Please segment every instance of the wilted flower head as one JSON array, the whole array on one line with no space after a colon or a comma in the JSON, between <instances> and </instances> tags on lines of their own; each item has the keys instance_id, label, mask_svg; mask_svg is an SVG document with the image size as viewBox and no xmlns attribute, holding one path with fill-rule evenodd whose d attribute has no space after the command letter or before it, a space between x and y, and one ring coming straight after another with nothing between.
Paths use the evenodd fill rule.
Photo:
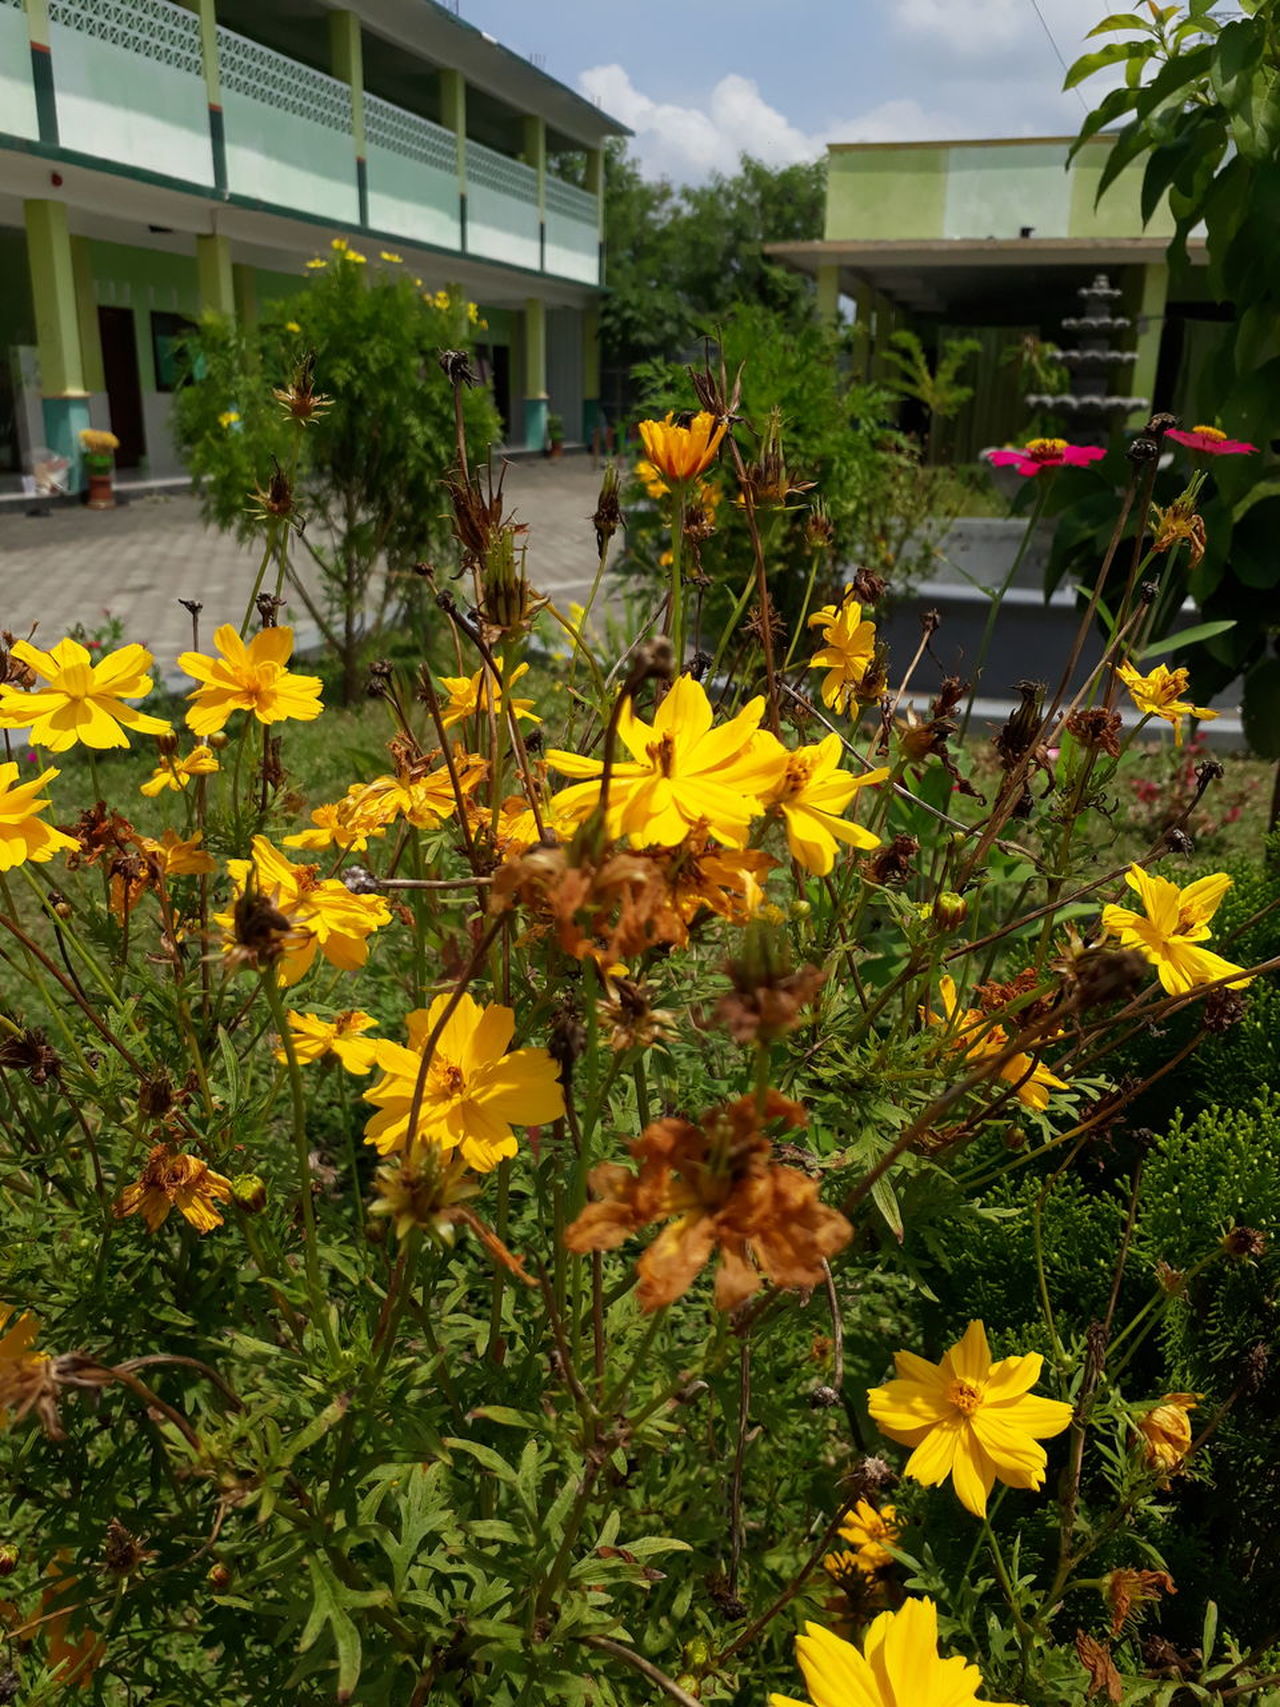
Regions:
<instances>
[{"instance_id":1,"label":"wilted flower head","mask_svg":"<svg viewBox=\"0 0 1280 1707\"><path fill-rule=\"evenodd\" d=\"M1167 1395L1141 1417L1137 1426L1141 1436L1144 1461L1148 1466L1161 1472L1165 1479L1182 1464L1190 1448L1192 1439L1189 1414L1195 1408L1200 1396L1192 1393L1172 1393Z\"/></svg>"},{"instance_id":2,"label":"wilted flower head","mask_svg":"<svg viewBox=\"0 0 1280 1707\"><path fill-rule=\"evenodd\" d=\"M1102 1580L1102 1595L1112 1614L1111 1630L1113 1635L1118 1637L1129 1623L1133 1613L1144 1604L1158 1601L1162 1594L1172 1595L1177 1593L1173 1579L1163 1571L1143 1569L1121 1568L1109 1572Z\"/></svg>"},{"instance_id":3,"label":"wilted flower head","mask_svg":"<svg viewBox=\"0 0 1280 1707\"><path fill-rule=\"evenodd\" d=\"M316 392L314 382L315 354L309 350L297 363L291 381L285 388L273 388L272 395L279 404L286 416L305 425L317 419L332 407L332 398Z\"/></svg>"},{"instance_id":4,"label":"wilted flower head","mask_svg":"<svg viewBox=\"0 0 1280 1707\"><path fill-rule=\"evenodd\" d=\"M785 934L764 923L752 923L745 932L740 952L726 964L725 971L732 988L717 1004L716 1013L736 1042L769 1044L800 1024L802 1009L812 1002L825 981L825 973L812 964L795 968Z\"/></svg>"},{"instance_id":5,"label":"wilted flower head","mask_svg":"<svg viewBox=\"0 0 1280 1707\"><path fill-rule=\"evenodd\" d=\"M115 1206L116 1217L127 1217L140 1212L149 1231L155 1233L175 1207L201 1235L224 1223L215 1205L232 1199L231 1181L210 1169L202 1159L184 1152L174 1152L167 1143L154 1146L138 1180L124 1189Z\"/></svg>"}]
</instances>

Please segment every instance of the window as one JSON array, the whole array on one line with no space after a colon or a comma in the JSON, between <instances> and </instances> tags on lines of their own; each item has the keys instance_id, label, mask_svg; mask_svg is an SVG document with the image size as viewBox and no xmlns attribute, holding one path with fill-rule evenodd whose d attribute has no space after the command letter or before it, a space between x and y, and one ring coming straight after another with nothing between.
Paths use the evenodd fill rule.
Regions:
<instances>
[{"instance_id":1,"label":"window","mask_svg":"<svg viewBox=\"0 0 1280 1707\"><path fill-rule=\"evenodd\" d=\"M183 378L183 364L179 351L181 340L198 329L189 317L177 313L153 311L150 318L157 392L172 393Z\"/></svg>"}]
</instances>

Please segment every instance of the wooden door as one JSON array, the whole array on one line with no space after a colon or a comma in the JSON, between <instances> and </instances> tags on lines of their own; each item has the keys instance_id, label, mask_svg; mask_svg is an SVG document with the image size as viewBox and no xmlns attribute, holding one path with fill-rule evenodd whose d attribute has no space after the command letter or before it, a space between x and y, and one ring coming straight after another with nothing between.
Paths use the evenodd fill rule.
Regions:
<instances>
[{"instance_id":1,"label":"wooden door","mask_svg":"<svg viewBox=\"0 0 1280 1707\"><path fill-rule=\"evenodd\" d=\"M132 309L116 307L99 307L98 314L103 365L112 431L120 441L115 456L117 467L136 469L146 452L146 440L134 315Z\"/></svg>"}]
</instances>

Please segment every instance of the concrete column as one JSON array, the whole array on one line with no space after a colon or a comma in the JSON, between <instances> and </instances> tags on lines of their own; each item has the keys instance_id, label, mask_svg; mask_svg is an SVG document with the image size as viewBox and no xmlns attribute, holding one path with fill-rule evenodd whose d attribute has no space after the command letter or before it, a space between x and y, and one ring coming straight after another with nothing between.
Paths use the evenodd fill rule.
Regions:
<instances>
[{"instance_id":1,"label":"concrete column","mask_svg":"<svg viewBox=\"0 0 1280 1707\"><path fill-rule=\"evenodd\" d=\"M89 241L82 237L72 237L71 242L84 386L90 394L104 392L106 388Z\"/></svg>"},{"instance_id":2,"label":"concrete column","mask_svg":"<svg viewBox=\"0 0 1280 1707\"><path fill-rule=\"evenodd\" d=\"M457 173L460 215L460 247L464 252L467 247L466 87L465 78L457 70L443 69L439 72L441 93L442 125L455 134Z\"/></svg>"},{"instance_id":3,"label":"concrete column","mask_svg":"<svg viewBox=\"0 0 1280 1707\"><path fill-rule=\"evenodd\" d=\"M1136 352L1128 394L1147 398L1150 404L1128 416L1128 425L1135 428L1142 426L1152 410L1167 407L1167 400L1154 397L1164 324L1168 284L1168 266L1162 261L1148 263L1143 269L1136 317L1137 329Z\"/></svg>"},{"instance_id":4,"label":"concrete column","mask_svg":"<svg viewBox=\"0 0 1280 1707\"><path fill-rule=\"evenodd\" d=\"M231 268L234 309L237 320L243 326L253 325L258 319L258 310L255 275L253 267L240 263L233 263Z\"/></svg>"},{"instance_id":5,"label":"concrete column","mask_svg":"<svg viewBox=\"0 0 1280 1707\"><path fill-rule=\"evenodd\" d=\"M330 51L332 75L350 87L353 135L359 204L359 219L362 226L368 225L368 200L365 132L364 127L362 38L360 21L356 13L344 9L331 12L329 16Z\"/></svg>"},{"instance_id":6,"label":"concrete column","mask_svg":"<svg viewBox=\"0 0 1280 1707\"><path fill-rule=\"evenodd\" d=\"M28 200L23 203L32 301L34 305L44 427L49 447L69 461L68 490L79 491L82 481L82 454L78 433L91 425L83 361L74 259L64 203L45 200Z\"/></svg>"},{"instance_id":7,"label":"concrete column","mask_svg":"<svg viewBox=\"0 0 1280 1707\"><path fill-rule=\"evenodd\" d=\"M30 46L31 68L37 111L38 138L42 143L57 144L59 140L50 38L48 0L24 0Z\"/></svg>"},{"instance_id":8,"label":"concrete column","mask_svg":"<svg viewBox=\"0 0 1280 1707\"><path fill-rule=\"evenodd\" d=\"M545 444L549 404L546 386L546 326L544 301L530 297L526 302L523 316L524 388L524 445L530 449L540 449Z\"/></svg>"},{"instance_id":9,"label":"concrete column","mask_svg":"<svg viewBox=\"0 0 1280 1707\"><path fill-rule=\"evenodd\" d=\"M227 188L225 137L221 92L215 0L181 0L182 4L199 15L202 55L215 183L216 188L223 191Z\"/></svg>"},{"instance_id":10,"label":"concrete column","mask_svg":"<svg viewBox=\"0 0 1280 1707\"><path fill-rule=\"evenodd\" d=\"M601 367L598 307L593 304L583 309L581 317L583 394L583 420L582 431L584 442L590 445L598 425L603 431L604 421L600 403L601 385Z\"/></svg>"},{"instance_id":11,"label":"concrete column","mask_svg":"<svg viewBox=\"0 0 1280 1707\"><path fill-rule=\"evenodd\" d=\"M816 294L818 315L825 324L833 327L839 324L840 267L834 263L819 263L816 272Z\"/></svg>"},{"instance_id":12,"label":"concrete column","mask_svg":"<svg viewBox=\"0 0 1280 1707\"><path fill-rule=\"evenodd\" d=\"M541 117L527 116L523 120L522 158L537 174L537 199L540 237L539 246L539 266L545 271L546 231L546 181L547 159L545 122Z\"/></svg>"},{"instance_id":13,"label":"concrete column","mask_svg":"<svg viewBox=\"0 0 1280 1707\"><path fill-rule=\"evenodd\" d=\"M202 312L218 314L234 319L236 308L229 237L219 234L197 235L196 248L199 299Z\"/></svg>"}]
</instances>

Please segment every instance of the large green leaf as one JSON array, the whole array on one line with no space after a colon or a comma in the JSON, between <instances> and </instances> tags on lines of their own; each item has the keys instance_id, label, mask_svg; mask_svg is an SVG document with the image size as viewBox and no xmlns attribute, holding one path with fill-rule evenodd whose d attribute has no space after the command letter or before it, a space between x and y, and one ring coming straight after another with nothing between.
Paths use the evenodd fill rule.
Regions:
<instances>
[{"instance_id":1,"label":"large green leaf","mask_svg":"<svg viewBox=\"0 0 1280 1707\"><path fill-rule=\"evenodd\" d=\"M1128 61L1142 61L1151 57L1153 45L1148 39L1137 42L1113 42L1076 60L1067 73L1063 87L1069 89L1108 66Z\"/></svg>"}]
</instances>

